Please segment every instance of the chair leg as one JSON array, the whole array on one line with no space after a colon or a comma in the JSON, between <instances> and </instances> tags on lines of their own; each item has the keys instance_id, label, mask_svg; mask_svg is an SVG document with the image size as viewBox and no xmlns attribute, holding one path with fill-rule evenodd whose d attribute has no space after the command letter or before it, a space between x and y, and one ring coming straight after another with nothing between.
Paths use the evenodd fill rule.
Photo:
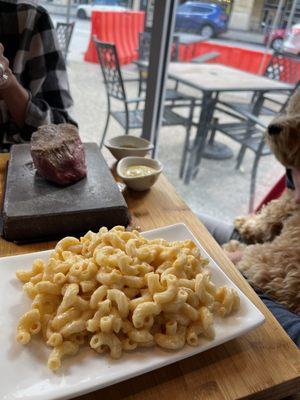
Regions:
<instances>
[{"instance_id":1,"label":"chair leg","mask_svg":"<svg viewBox=\"0 0 300 400\"><path fill-rule=\"evenodd\" d=\"M238 170L240 167L244 157L246 150L246 146L244 145L242 145L238 155L237 157L237 161L235 169Z\"/></svg>"},{"instance_id":2,"label":"chair leg","mask_svg":"<svg viewBox=\"0 0 300 400\"><path fill-rule=\"evenodd\" d=\"M110 111L109 109L108 112L105 126L102 136L100 143L100 151L103 145L104 140L106 136L107 130L109 124L110 114L111 116Z\"/></svg>"},{"instance_id":3,"label":"chair leg","mask_svg":"<svg viewBox=\"0 0 300 400\"><path fill-rule=\"evenodd\" d=\"M143 89L142 84L143 86L142 77L141 73L139 73L139 79L138 92L138 96L136 97L141 97L142 91ZM137 102L136 105L136 109L140 108L139 107L139 102Z\"/></svg>"},{"instance_id":4,"label":"chair leg","mask_svg":"<svg viewBox=\"0 0 300 400\"><path fill-rule=\"evenodd\" d=\"M127 104L125 106L125 134L128 135L129 131L129 110Z\"/></svg>"},{"instance_id":5,"label":"chair leg","mask_svg":"<svg viewBox=\"0 0 300 400\"><path fill-rule=\"evenodd\" d=\"M125 134L126 135L130 134L129 133L128 121L127 123L126 121Z\"/></svg>"},{"instance_id":6,"label":"chair leg","mask_svg":"<svg viewBox=\"0 0 300 400\"><path fill-rule=\"evenodd\" d=\"M191 127L190 125L187 129L185 138L183 150L181 162L180 168L180 172L179 176L181 180L182 179L184 175L185 165L186 167L187 154L189 150L190 143Z\"/></svg>"},{"instance_id":7,"label":"chair leg","mask_svg":"<svg viewBox=\"0 0 300 400\"><path fill-rule=\"evenodd\" d=\"M256 153L252 169L251 177L250 190L249 209L249 213L252 213L254 208L255 191L256 185L256 178L258 165L260 158L260 153Z\"/></svg>"},{"instance_id":8,"label":"chair leg","mask_svg":"<svg viewBox=\"0 0 300 400\"><path fill-rule=\"evenodd\" d=\"M181 180L183 178L186 164L187 154L189 150L190 146L190 140L191 130L193 121L193 117L195 105L194 99L193 101L192 99L191 104L190 111L187 128L186 129L186 134L184 144L182 157L181 162L179 176Z\"/></svg>"}]
</instances>

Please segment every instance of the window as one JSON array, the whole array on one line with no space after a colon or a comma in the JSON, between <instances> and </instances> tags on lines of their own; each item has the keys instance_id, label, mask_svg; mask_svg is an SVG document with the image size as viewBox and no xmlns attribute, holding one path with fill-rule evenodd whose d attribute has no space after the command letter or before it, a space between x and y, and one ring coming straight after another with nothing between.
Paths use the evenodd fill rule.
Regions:
<instances>
[{"instance_id":1,"label":"window","mask_svg":"<svg viewBox=\"0 0 300 400\"><path fill-rule=\"evenodd\" d=\"M206 7L198 5L194 5L193 7L192 5L192 12L195 12L203 14L209 14L213 12L212 8L208 7Z\"/></svg>"},{"instance_id":2,"label":"window","mask_svg":"<svg viewBox=\"0 0 300 400\"><path fill-rule=\"evenodd\" d=\"M250 187L255 153L249 148L241 159L240 170L236 171L237 157L241 149L241 143L231 138L232 131L224 132L226 128L218 125L237 123L241 122L227 113L214 109L215 124L218 129L214 132L208 123L209 133L205 152L201 157L198 174L194 175L193 158L190 150L194 148L200 122L200 113L211 107L200 107L204 90L193 87L202 87L201 72L204 80L206 71L210 71L209 78L205 85L213 85L218 75L218 67L227 69L221 73L222 84L230 86L239 70L244 73L257 74L256 88L259 84L265 69L258 74L264 55L264 49L262 42L267 40L276 10L267 8L270 1L254 0L256 7L248 8L245 1L242 8L236 6L229 12L234 0L211 0L189 1L179 0L175 21L175 34L172 43L170 71L168 76L175 76L179 83L178 90L173 79L167 79L168 97L165 101L166 109L188 119L190 108L189 100L185 101L186 107L174 107L171 98L177 91L176 96L194 96L198 102L190 135L188 140L186 125L169 125L165 123L160 132L158 147L158 158L165 167L164 171L167 177L193 210L232 221L236 215L248 213ZM79 123L83 141L100 141L107 117L106 94L97 56L89 44L93 24L97 21L88 17L84 19L77 18L68 56L68 65L71 88L75 102L74 117ZM111 18L113 13L109 13L111 19L107 20L105 29L100 29L100 24L95 26L99 39L105 42L115 42L125 82L128 99L145 98L148 78L153 70L139 69L136 64L137 50L141 61L147 61L150 53L151 24L146 26L146 35L142 36L144 15L139 16L139 23L124 27ZM261 158L256 178L255 207L284 171L282 166L271 156ZM78 0L99 5L99 14L102 4L104 9L129 4L126 18L137 17L136 3L142 9L152 10L150 5L164 3L160 0ZM242 82L238 82L236 92L220 91L220 101L250 110L253 93L239 90ZM129 128L129 134L139 136L144 115L145 102L141 102L138 107L133 103L128 111L136 112L136 128ZM106 139L121 135L126 130L112 115L108 124ZM267 116L261 112L258 117L265 125L272 118L272 109L278 110L281 105L265 101L264 106L271 109ZM275 29L276 36L271 36L271 45L280 47L285 40L282 31ZM287 21L292 1L284 2L289 6L281 8L282 19ZM122 103L116 101L111 104L111 112L124 112ZM268 29L261 31L261 23L264 18L264 11L270 11L265 20ZM180 175L184 178L189 170L192 178L185 186ZM241 124L235 128L240 130L242 136L247 133ZM237 30L228 30L228 21L231 14L231 25ZM291 26L297 22L296 9ZM278 96L278 102L286 99L285 95ZM170 113L166 115L165 121L174 115ZM57 4L67 0L52 0ZM195 63L193 58L200 59L201 63ZM55 22L61 17L54 14ZM135 8L131 14L130 8L134 4ZM206 121L207 114L203 116L202 120ZM251 56L255 50L257 57ZM86 86L91 90L83 90ZM204 41L202 36L208 37ZM77 76L84 76L82 80Z\"/></svg>"},{"instance_id":3,"label":"window","mask_svg":"<svg viewBox=\"0 0 300 400\"><path fill-rule=\"evenodd\" d=\"M183 6L182 6L178 8L178 12L185 13L190 13L194 11L194 7L190 5L185 5Z\"/></svg>"}]
</instances>

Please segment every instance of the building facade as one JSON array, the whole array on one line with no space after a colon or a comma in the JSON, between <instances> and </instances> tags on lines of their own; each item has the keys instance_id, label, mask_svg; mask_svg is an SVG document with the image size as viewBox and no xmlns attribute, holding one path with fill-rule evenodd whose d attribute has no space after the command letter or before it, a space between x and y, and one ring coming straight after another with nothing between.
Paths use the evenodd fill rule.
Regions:
<instances>
[{"instance_id":1,"label":"building facade","mask_svg":"<svg viewBox=\"0 0 300 400\"><path fill-rule=\"evenodd\" d=\"M279 4L279 0L234 0L232 7L231 17L230 19L229 28L250 31L262 31L271 26ZM285 27L291 10L292 6L294 0L285 0L283 6L280 18L279 25L281 27ZM297 4L293 20L293 24L300 21L300 0L297 0Z\"/></svg>"},{"instance_id":2,"label":"building facade","mask_svg":"<svg viewBox=\"0 0 300 400\"><path fill-rule=\"evenodd\" d=\"M199 1L219 4L226 12L230 17L229 28L232 29L261 32L268 29L271 25L277 10L279 2L279 0L199 0ZM285 27L293 4L294 0L285 0L283 6L279 24L280 27ZM128 4L129 8L146 10L148 0L128 0ZM297 4L293 20L293 23L300 22L300 0L297 0ZM95 0L71 0L71 5L86 4L91 3ZM49 4L68 5L68 0L54 0ZM183 3L188 0L178 0L178 4ZM159 2L163 0L155 0Z\"/></svg>"}]
</instances>

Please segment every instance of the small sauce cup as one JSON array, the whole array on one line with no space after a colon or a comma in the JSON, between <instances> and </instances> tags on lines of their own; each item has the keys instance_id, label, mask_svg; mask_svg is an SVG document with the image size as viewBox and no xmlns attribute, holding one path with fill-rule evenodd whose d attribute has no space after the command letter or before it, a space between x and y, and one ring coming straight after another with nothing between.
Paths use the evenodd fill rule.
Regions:
<instances>
[{"instance_id":1,"label":"small sauce cup","mask_svg":"<svg viewBox=\"0 0 300 400\"><path fill-rule=\"evenodd\" d=\"M153 149L153 144L145 139L134 136L128 135L121 135L123 136L118 136L108 140L105 143L105 147L107 147L115 158L119 160L125 157L132 156L137 156L142 157L147 155L147 153Z\"/></svg>"},{"instance_id":2,"label":"small sauce cup","mask_svg":"<svg viewBox=\"0 0 300 400\"><path fill-rule=\"evenodd\" d=\"M143 191L149 189L157 180L159 176L163 169L162 164L158 160L150 159L142 157L125 157L118 163L117 168L117 173L119 176L128 187L136 191ZM134 166L146 166L151 168L154 170L152 174L141 176L127 176L126 174L127 168Z\"/></svg>"}]
</instances>

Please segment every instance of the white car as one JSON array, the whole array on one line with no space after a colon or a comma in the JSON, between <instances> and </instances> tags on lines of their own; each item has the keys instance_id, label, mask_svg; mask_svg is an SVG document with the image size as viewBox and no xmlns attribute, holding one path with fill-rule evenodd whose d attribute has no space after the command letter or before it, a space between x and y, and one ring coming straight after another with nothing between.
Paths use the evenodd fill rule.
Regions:
<instances>
[{"instance_id":1,"label":"white car","mask_svg":"<svg viewBox=\"0 0 300 400\"><path fill-rule=\"evenodd\" d=\"M128 9L124 6L121 5L127 2L125 2L120 0L110 0L112 1L106 0L96 0L91 4L83 4L78 6L77 8L77 12L76 14L78 18L83 19L91 18L92 13L94 10L99 11L120 11Z\"/></svg>"},{"instance_id":2,"label":"white car","mask_svg":"<svg viewBox=\"0 0 300 400\"><path fill-rule=\"evenodd\" d=\"M300 55L300 24L296 24L294 25L293 25L286 39L283 43L283 44L282 48L284 52L291 53L296 55Z\"/></svg>"}]
</instances>

